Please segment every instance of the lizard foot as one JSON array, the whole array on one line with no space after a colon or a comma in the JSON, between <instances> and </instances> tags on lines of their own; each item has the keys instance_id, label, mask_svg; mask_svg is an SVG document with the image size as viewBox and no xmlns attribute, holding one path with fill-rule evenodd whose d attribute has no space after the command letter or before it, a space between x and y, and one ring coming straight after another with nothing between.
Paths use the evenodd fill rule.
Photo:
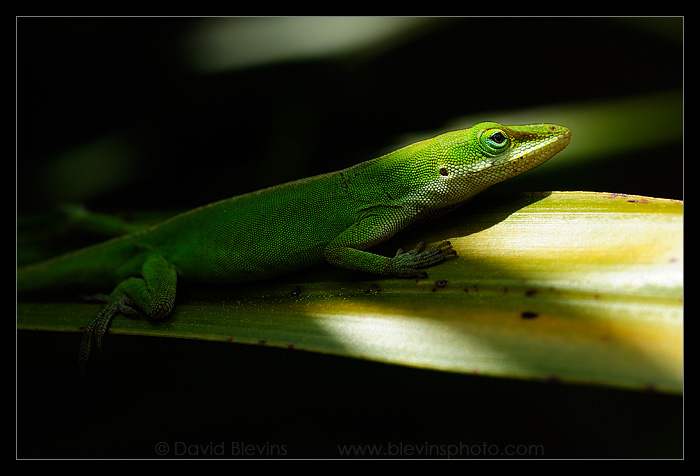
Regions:
<instances>
[{"instance_id":1,"label":"lizard foot","mask_svg":"<svg viewBox=\"0 0 700 476\"><path fill-rule=\"evenodd\" d=\"M133 301L124 294L114 298L110 298L106 305L102 309L98 315L84 330L79 351L79 359L81 370L83 370L88 360L93 341L94 340L98 350L102 351L102 340L108 329L112 318L119 312L126 314L137 314L136 310L133 306Z\"/></svg>"},{"instance_id":2,"label":"lizard foot","mask_svg":"<svg viewBox=\"0 0 700 476\"><path fill-rule=\"evenodd\" d=\"M421 242L410 251L404 253L403 249L399 249L392 260L393 270L393 275L401 277L423 277L427 276L427 272L418 269L439 263L449 258L456 257L456 252L452 247L450 241L444 241L437 246L423 251L425 243Z\"/></svg>"}]
</instances>

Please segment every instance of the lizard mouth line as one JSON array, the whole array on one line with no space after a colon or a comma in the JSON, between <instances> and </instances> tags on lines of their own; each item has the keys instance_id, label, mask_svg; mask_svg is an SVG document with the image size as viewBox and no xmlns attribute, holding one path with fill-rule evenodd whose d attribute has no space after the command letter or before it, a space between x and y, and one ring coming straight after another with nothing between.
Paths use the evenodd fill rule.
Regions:
<instances>
[{"instance_id":1,"label":"lizard mouth line","mask_svg":"<svg viewBox=\"0 0 700 476\"><path fill-rule=\"evenodd\" d=\"M539 162L537 159L541 156L549 158L567 146L570 141L571 134L569 130L551 138L551 139L546 142L535 147L515 154L509 157L498 158L490 162L490 166L495 166L516 163L534 159Z\"/></svg>"}]
</instances>

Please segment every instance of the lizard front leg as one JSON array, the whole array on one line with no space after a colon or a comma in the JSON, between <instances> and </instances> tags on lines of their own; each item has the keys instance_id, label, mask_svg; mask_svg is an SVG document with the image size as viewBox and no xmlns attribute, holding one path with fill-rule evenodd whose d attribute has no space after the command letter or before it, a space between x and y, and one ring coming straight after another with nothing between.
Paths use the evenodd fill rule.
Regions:
<instances>
[{"instance_id":1,"label":"lizard front leg","mask_svg":"<svg viewBox=\"0 0 700 476\"><path fill-rule=\"evenodd\" d=\"M173 266L160 255L152 255L147 258L142 267L141 272L142 277L130 277L120 283L107 298L107 302L96 318L89 325L85 327L80 347L79 357L81 368L87 363L93 340L101 351L102 340L107 331L112 318L119 312L126 314L136 314L140 311L148 317L154 319L160 319L166 317L171 313L175 301L177 274Z\"/></svg>"},{"instance_id":2,"label":"lizard front leg","mask_svg":"<svg viewBox=\"0 0 700 476\"><path fill-rule=\"evenodd\" d=\"M388 239L401 227L392 225L391 220L378 214L357 222L342 233L331 242L324 251L324 258L333 265L358 271L388 276L405 277L423 277L428 274L421 269L441 262L456 255L449 241L444 241L436 247L425 250L423 241L406 253L400 248L394 257L387 257L364 251L372 246Z\"/></svg>"}]
</instances>

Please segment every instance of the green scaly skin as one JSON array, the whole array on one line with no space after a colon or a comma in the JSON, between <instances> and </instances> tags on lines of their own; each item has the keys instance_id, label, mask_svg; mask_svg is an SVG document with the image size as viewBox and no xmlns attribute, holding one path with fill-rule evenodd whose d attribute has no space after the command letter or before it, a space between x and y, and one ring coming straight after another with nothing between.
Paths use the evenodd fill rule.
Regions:
<instances>
[{"instance_id":1,"label":"green scaly skin","mask_svg":"<svg viewBox=\"0 0 700 476\"><path fill-rule=\"evenodd\" d=\"M426 273L420 270L456 255L448 241L424 251L422 243L412 250L388 258L365 250L386 240L412 223L457 206L488 187L541 165L569 144L571 132L566 127L550 124L506 126L484 121L468 129L450 132L412 144L380 157L343 170L303 179L220 201L186 212L147 229L57 257L48 261L18 269L17 284L19 294L44 289L71 288L102 291L113 289L99 315L84 331L79 360L85 364L94 339L99 346L115 313L141 313L156 319L169 315L174 306L177 280L181 279L205 283L232 283L263 279L307 268L325 261L339 267L386 276L423 277Z\"/></svg>"}]
</instances>

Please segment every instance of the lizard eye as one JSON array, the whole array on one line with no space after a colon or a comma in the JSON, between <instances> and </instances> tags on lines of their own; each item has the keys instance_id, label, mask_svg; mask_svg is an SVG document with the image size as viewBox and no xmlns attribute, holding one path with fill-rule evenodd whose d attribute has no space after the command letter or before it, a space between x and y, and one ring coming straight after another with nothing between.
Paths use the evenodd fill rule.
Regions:
<instances>
[{"instance_id":1,"label":"lizard eye","mask_svg":"<svg viewBox=\"0 0 700 476\"><path fill-rule=\"evenodd\" d=\"M489 131L482 136L481 139L487 151L493 154L500 154L509 144L509 137L502 131L497 129Z\"/></svg>"},{"instance_id":2,"label":"lizard eye","mask_svg":"<svg viewBox=\"0 0 700 476\"><path fill-rule=\"evenodd\" d=\"M506 139L505 135L501 132L499 131L494 133L488 138L492 141L497 144L502 144Z\"/></svg>"}]
</instances>

